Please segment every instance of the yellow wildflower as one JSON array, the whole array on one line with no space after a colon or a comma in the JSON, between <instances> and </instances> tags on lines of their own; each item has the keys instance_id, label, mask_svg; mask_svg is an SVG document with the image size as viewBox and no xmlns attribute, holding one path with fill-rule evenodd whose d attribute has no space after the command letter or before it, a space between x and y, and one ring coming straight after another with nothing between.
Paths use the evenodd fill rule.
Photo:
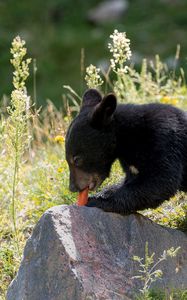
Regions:
<instances>
[{"instance_id":1,"label":"yellow wildflower","mask_svg":"<svg viewBox=\"0 0 187 300\"><path fill-rule=\"evenodd\" d=\"M171 103L170 102L171 98L169 96L165 96L161 98L161 102L165 104Z\"/></svg>"},{"instance_id":2,"label":"yellow wildflower","mask_svg":"<svg viewBox=\"0 0 187 300\"><path fill-rule=\"evenodd\" d=\"M176 105L180 102L179 101L177 98L173 98L171 102L171 104L175 106Z\"/></svg>"},{"instance_id":3,"label":"yellow wildflower","mask_svg":"<svg viewBox=\"0 0 187 300\"><path fill-rule=\"evenodd\" d=\"M59 135L57 135L54 139L55 142L62 144L65 142L65 138L63 136Z\"/></svg>"},{"instance_id":4,"label":"yellow wildflower","mask_svg":"<svg viewBox=\"0 0 187 300\"><path fill-rule=\"evenodd\" d=\"M179 100L176 98L171 97L167 96L165 96L161 98L161 102L165 104L171 104L175 106L176 105L179 103Z\"/></svg>"},{"instance_id":5,"label":"yellow wildflower","mask_svg":"<svg viewBox=\"0 0 187 300\"><path fill-rule=\"evenodd\" d=\"M57 169L58 173L62 173L64 169L61 167L60 167Z\"/></svg>"},{"instance_id":6,"label":"yellow wildflower","mask_svg":"<svg viewBox=\"0 0 187 300\"><path fill-rule=\"evenodd\" d=\"M64 118L64 122L68 122L69 120L68 116L65 116Z\"/></svg>"}]
</instances>

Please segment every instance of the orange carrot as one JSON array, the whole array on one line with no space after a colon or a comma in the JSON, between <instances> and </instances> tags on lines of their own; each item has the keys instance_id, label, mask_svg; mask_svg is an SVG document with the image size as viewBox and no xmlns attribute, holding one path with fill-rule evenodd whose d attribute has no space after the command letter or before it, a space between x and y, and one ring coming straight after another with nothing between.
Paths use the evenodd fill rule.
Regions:
<instances>
[{"instance_id":1,"label":"orange carrot","mask_svg":"<svg viewBox=\"0 0 187 300\"><path fill-rule=\"evenodd\" d=\"M88 200L88 187L83 190L84 191L79 192L78 197L77 205L80 206L85 206L87 204Z\"/></svg>"}]
</instances>

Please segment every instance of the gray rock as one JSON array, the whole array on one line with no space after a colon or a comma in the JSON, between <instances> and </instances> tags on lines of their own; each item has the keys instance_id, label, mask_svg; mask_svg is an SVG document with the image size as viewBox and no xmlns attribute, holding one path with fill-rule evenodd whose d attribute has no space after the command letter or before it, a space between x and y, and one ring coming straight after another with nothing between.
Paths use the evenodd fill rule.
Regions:
<instances>
[{"instance_id":1,"label":"gray rock","mask_svg":"<svg viewBox=\"0 0 187 300\"><path fill-rule=\"evenodd\" d=\"M88 20L95 24L110 23L115 21L119 19L124 13L127 10L128 6L129 5L127 0L107 0L98 4L96 7L89 10L88 15Z\"/></svg>"},{"instance_id":2,"label":"gray rock","mask_svg":"<svg viewBox=\"0 0 187 300\"><path fill-rule=\"evenodd\" d=\"M19 271L16 277L11 284L8 290L7 296L7 300L90 300L96 299L103 300L117 300L134 299L135 294L141 286L141 282L131 277L138 275L139 265L131 259L135 254L144 258L145 244L147 240L150 253L155 252L155 261L163 252L171 247L181 247L180 251L175 258L170 258L159 265L159 269L163 270L163 280L156 282L156 286L169 289L172 288L187 288L187 236L183 233L176 230L163 227L154 223L147 218L137 214L127 216L123 216L111 213L107 213L95 208L71 206L58 206L50 209L44 214L34 229L31 237L27 242Z\"/></svg>"}]
</instances>

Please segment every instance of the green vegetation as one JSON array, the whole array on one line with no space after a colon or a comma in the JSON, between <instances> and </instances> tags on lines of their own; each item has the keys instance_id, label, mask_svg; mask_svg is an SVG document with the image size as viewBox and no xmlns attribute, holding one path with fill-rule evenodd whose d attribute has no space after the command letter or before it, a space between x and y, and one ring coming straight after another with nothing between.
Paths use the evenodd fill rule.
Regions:
<instances>
[{"instance_id":1,"label":"green vegetation","mask_svg":"<svg viewBox=\"0 0 187 300\"><path fill-rule=\"evenodd\" d=\"M151 290L150 293L150 298L148 299L153 300L186 300L187 298L187 292L186 290L184 291L179 290L168 293L169 292L165 291Z\"/></svg>"},{"instance_id":2,"label":"green vegetation","mask_svg":"<svg viewBox=\"0 0 187 300\"><path fill-rule=\"evenodd\" d=\"M180 249L180 247L176 248L177 249L171 248L167 250L164 250L163 254L162 254L155 263L154 259L155 253L149 254L148 245L148 243L146 243L145 248L145 257L144 259L139 257L140 256L134 256L133 259L134 261L138 262L139 266L139 275L134 276L133 279L137 279L141 281L143 285L141 289L139 290L140 294L137 299L140 300L150 300L155 299L151 293L151 286L153 282L157 281L162 278L163 274L162 270L157 268L161 262L165 261L169 257L175 257Z\"/></svg>"},{"instance_id":3,"label":"green vegetation","mask_svg":"<svg viewBox=\"0 0 187 300\"><path fill-rule=\"evenodd\" d=\"M6 1L0 1L0 52L1 56L0 63L1 76L0 79L1 95L5 94L9 96L11 91L11 68L8 62L10 58L9 52L10 44L14 36L20 35L26 40L29 50L29 54L32 58L36 58L37 70L37 100L38 104L46 104L46 99L50 99L59 107L63 106L62 96L64 84L70 85L81 94L85 86L82 74L80 70L81 49L84 49L85 59L83 67L91 63L100 65L100 62L105 62L109 55L103 41L107 42L109 34L116 28L122 31L126 31L132 42L132 49L139 67L140 61L143 57L153 58L158 52L163 60L171 61L175 54L177 44L181 44L181 55L180 64L186 69L186 64L187 42L186 36L187 20L186 16L187 6L186 0L167 1L161 0L156 1L142 0L129 1L129 8L122 18L114 24L106 24L95 26L89 23L86 18L88 10L97 4L100 0L93 0L87 1L81 0L77 1L69 0L49 0L43 1L41 5L35 0L30 2L21 0L20 1L8 0ZM31 71L31 76L28 83L29 94L33 95L33 76Z\"/></svg>"},{"instance_id":4,"label":"green vegetation","mask_svg":"<svg viewBox=\"0 0 187 300\"><path fill-rule=\"evenodd\" d=\"M37 110L34 105L28 103L28 95L24 85L28 74L28 66L29 60L25 60L24 43L18 38L13 41L19 42L18 52L24 54L18 62L12 61L16 71L13 82L15 89L12 94L10 107L7 114L7 105L6 98L2 100L0 119L0 151L1 155L0 168L0 292L0 300L5 299L7 287L16 274L21 258L20 254L23 250L26 240L30 235L34 226L45 210L55 205L75 203L76 195L70 193L68 188L69 182L68 167L65 158L64 140L67 127L72 117L79 108L80 98L70 87L66 87L68 91L63 98L64 111L58 110L50 100L44 110ZM156 101L186 107L187 103L187 90L182 72L176 78L175 71L171 74L157 56L155 61L149 64L144 59L140 72L138 72L132 68L125 68L126 59L116 63L116 68L103 75L103 89L113 88L121 101L128 102L133 99L138 103ZM187 205L185 201L185 195L180 194L170 201L164 204L157 210L148 210L143 213L161 224L168 226L186 228L186 219ZM113 166L111 178L105 181L104 185L119 181L122 176L122 171L117 161ZM169 299L184 299L185 291L180 298L173 297ZM12 50L13 58L17 57L14 50ZM96 85L102 83L99 79ZM161 297L152 299L166 299ZM94 69L99 77L98 70Z\"/></svg>"}]
</instances>

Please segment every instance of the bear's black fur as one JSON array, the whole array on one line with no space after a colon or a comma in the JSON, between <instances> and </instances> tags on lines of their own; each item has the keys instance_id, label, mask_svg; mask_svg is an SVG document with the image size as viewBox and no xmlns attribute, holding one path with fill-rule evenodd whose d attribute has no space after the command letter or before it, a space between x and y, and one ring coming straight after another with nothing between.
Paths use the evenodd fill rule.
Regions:
<instances>
[{"instance_id":1,"label":"bear's black fur","mask_svg":"<svg viewBox=\"0 0 187 300\"><path fill-rule=\"evenodd\" d=\"M88 187L92 190L97 188L102 182L109 175L112 163L118 158L126 175L122 183L110 187L89 198L88 206L98 207L106 211L122 213L129 213L148 208L155 208L163 202L173 196L178 190L187 191L187 117L185 112L173 106L155 103L142 105L126 104L116 104L116 97L112 94L108 94L103 99L98 91L94 89L90 89L84 94L82 106L79 114L73 121L69 128L66 139L66 156L70 170L70 189L73 191L79 191Z\"/></svg>"}]
</instances>

